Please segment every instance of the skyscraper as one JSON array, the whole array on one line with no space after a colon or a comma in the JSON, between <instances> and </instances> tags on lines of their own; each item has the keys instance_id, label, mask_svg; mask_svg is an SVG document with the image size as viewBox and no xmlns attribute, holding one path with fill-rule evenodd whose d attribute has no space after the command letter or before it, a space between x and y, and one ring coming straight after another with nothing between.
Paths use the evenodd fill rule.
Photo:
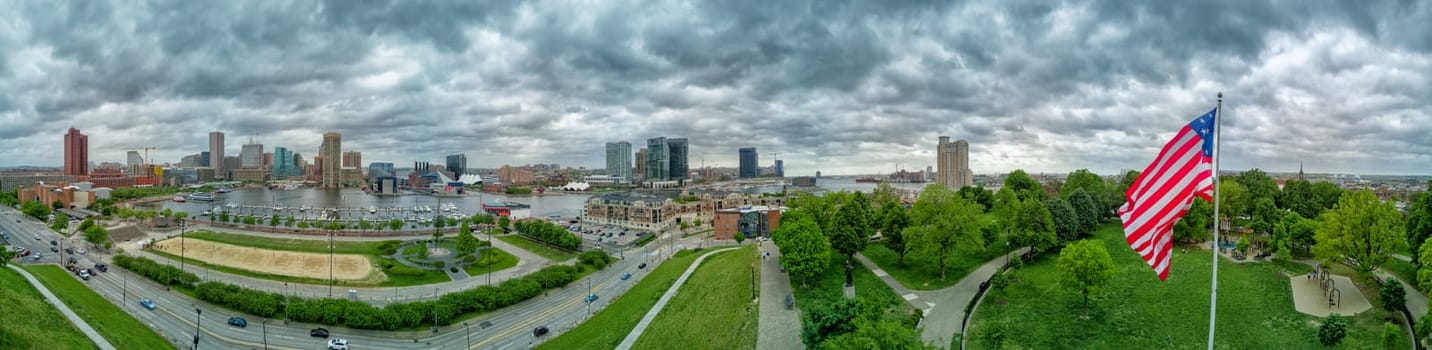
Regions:
<instances>
[{"instance_id":1,"label":"skyscraper","mask_svg":"<svg viewBox=\"0 0 1432 350\"><path fill-rule=\"evenodd\" d=\"M89 165L87 135L81 134L77 128L70 127L64 137L64 175L73 176L84 176L88 175L88 169Z\"/></svg>"},{"instance_id":2,"label":"skyscraper","mask_svg":"<svg viewBox=\"0 0 1432 350\"><path fill-rule=\"evenodd\" d=\"M626 141L606 142L606 168L608 175L618 177L622 183L628 183L632 181L632 144Z\"/></svg>"},{"instance_id":3,"label":"skyscraper","mask_svg":"<svg viewBox=\"0 0 1432 350\"><path fill-rule=\"evenodd\" d=\"M130 176L137 176L143 172L143 157L141 157L138 151L127 151L127 164Z\"/></svg>"},{"instance_id":4,"label":"skyscraper","mask_svg":"<svg viewBox=\"0 0 1432 350\"><path fill-rule=\"evenodd\" d=\"M240 167L246 169L260 168L263 164L264 152L262 144L256 143L250 138L249 143L242 145L240 155L241 163Z\"/></svg>"},{"instance_id":5,"label":"skyscraper","mask_svg":"<svg viewBox=\"0 0 1432 350\"><path fill-rule=\"evenodd\" d=\"M447 170L453 172L455 178L453 179L460 181L460 179L465 172L467 165L467 159L465 154L460 153L458 154L450 155L446 156L446 166Z\"/></svg>"},{"instance_id":6,"label":"skyscraper","mask_svg":"<svg viewBox=\"0 0 1432 350\"><path fill-rule=\"evenodd\" d=\"M657 137L648 140L645 178L651 181L663 181L684 180L688 178L689 168L687 153L688 149L687 138L673 138Z\"/></svg>"},{"instance_id":7,"label":"skyscraper","mask_svg":"<svg viewBox=\"0 0 1432 350\"><path fill-rule=\"evenodd\" d=\"M341 145L341 134L334 132L324 133L320 152L325 160L322 167L322 187L329 189L337 189L341 187L341 160L342 156Z\"/></svg>"},{"instance_id":8,"label":"skyscraper","mask_svg":"<svg viewBox=\"0 0 1432 350\"><path fill-rule=\"evenodd\" d=\"M348 151L342 153L342 168L361 168L361 152L357 151Z\"/></svg>"},{"instance_id":9,"label":"skyscraper","mask_svg":"<svg viewBox=\"0 0 1432 350\"><path fill-rule=\"evenodd\" d=\"M214 168L215 178L227 179L227 169L224 163L225 158L224 147L224 133L216 131L210 133L209 138L209 162L208 166Z\"/></svg>"},{"instance_id":10,"label":"skyscraper","mask_svg":"<svg viewBox=\"0 0 1432 350\"><path fill-rule=\"evenodd\" d=\"M301 176L302 172L296 163L294 155L290 150L285 147L275 147L273 154L273 166L271 174L272 179L277 180L283 179L294 176Z\"/></svg>"},{"instance_id":11,"label":"skyscraper","mask_svg":"<svg viewBox=\"0 0 1432 350\"><path fill-rule=\"evenodd\" d=\"M973 186L973 173L969 168L968 159L969 145L966 140L950 141L948 136L940 136L937 148L937 182L951 189L956 189L967 186Z\"/></svg>"},{"instance_id":12,"label":"skyscraper","mask_svg":"<svg viewBox=\"0 0 1432 350\"><path fill-rule=\"evenodd\" d=\"M635 166L634 175L646 177L646 167L648 151L647 148L644 147L636 152L635 159Z\"/></svg>"},{"instance_id":13,"label":"skyscraper","mask_svg":"<svg viewBox=\"0 0 1432 350\"><path fill-rule=\"evenodd\" d=\"M775 164L775 177L782 178L784 177L783 160L776 159Z\"/></svg>"},{"instance_id":14,"label":"skyscraper","mask_svg":"<svg viewBox=\"0 0 1432 350\"><path fill-rule=\"evenodd\" d=\"M753 147L739 148L739 177L744 178L754 178L760 175L757 149Z\"/></svg>"}]
</instances>

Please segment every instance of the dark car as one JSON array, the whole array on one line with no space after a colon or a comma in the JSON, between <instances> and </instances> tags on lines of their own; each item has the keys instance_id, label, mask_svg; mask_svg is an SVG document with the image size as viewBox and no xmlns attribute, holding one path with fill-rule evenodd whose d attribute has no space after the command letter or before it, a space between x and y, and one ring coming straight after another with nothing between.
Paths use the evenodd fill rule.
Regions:
<instances>
[{"instance_id":1,"label":"dark car","mask_svg":"<svg viewBox=\"0 0 1432 350\"><path fill-rule=\"evenodd\" d=\"M596 294L591 294L586 297L586 302L590 304L598 299L598 295Z\"/></svg>"},{"instance_id":2,"label":"dark car","mask_svg":"<svg viewBox=\"0 0 1432 350\"><path fill-rule=\"evenodd\" d=\"M102 263L98 263L94 265L94 268L100 271L101 272L107 272L108 270L107 265Z\"/></svg>"},{"instance_id":3,"label":"dark car","mask_svg":"<svg viewBox=\"0 0 1432 350\"><path fill-rule=\"evenodd\" d=\"M788 310L793 309L794 304L794 300L792 294L788 294L785 299L786 303L786 307Z\"/></svg>"},{"instance_id":4,"label":"dark car","mask_svg":"<svg viewBox=\"0 0 1432 350\"><path fill-rule=\"evenodd\" d=\"M533 336L536 337L540 337L545 335L549 333L549 331L548 327L544 326L540 326L533 329Z\"/></svg>"},{"instance_id":5,"label":"dark car","mask_svg":"<svg viewBox=\"0 0 1432 350\"><path fill-rule=\"evenodd\" d=\"M245 319L241 317L232 317L227 320L227 324L233 326L241 328L246 328L247 323Z\"/></svg>"},{"instance_id":6,"label":"dark car","mask_svg":"<svg viewBox=\"0 0 1432 350\"><path fill-rule=\"evenodd\" d=\"M49 242L53 245L51 246L57 246L58 244L56 240L51 240L51 242Z\"/></svg>"},{"instance_id":7,"label":"dark car","mask_svg":"<svg viewBox=\"0 0 1432 350\"><path fill-rule=\"evenodd\" d=\"M648 265L645 263L640 263L638 266L639 269L643 269Z\"/></svg>"},{"instance_id":8,"label":"dark car","mask_svg":"<svg viewBox=\"0 0 1432 350\"><path fill-rule=\"evenodd\" d=\"M49 249L53 252L57 252L56 253L60 250L56 247L52 247Z\"/></svg>"},{"instance_id":9,"label":"dark car","mask_svg":"<svg viewBox=\"0 0 1432 350\"><path fill-rule=\"evenodd\" d=\"M310 336L312 337L329 338L329 331L324 328L316 328L310 331Z\"/></svg>"}]
</instances>

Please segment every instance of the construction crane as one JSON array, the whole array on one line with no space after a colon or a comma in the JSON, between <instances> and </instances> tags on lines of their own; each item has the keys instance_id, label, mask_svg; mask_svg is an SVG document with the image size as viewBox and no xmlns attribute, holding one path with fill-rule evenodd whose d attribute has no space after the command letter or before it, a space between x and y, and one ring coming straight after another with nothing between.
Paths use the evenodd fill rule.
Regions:
<instances>
[{"instance_id":1,"label":"construction crane","mask_svg":"<svg viewBox=\"0 0 1432 350\"><path fill-rule=\"evenodd\" d=\"M782 169L778 169L778 160L779 162L778 156L779 152L772 152L768 154L771 156L773 164L772 169L772 175L776 175L779 170L781 170Z\"/></svg>"}]
</instances>

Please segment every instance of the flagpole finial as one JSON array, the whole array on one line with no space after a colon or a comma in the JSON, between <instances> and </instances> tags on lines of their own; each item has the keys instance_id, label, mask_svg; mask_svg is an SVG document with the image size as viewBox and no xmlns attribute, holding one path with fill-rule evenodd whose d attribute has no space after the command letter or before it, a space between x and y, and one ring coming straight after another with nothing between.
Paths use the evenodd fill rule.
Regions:
<instances>
[{"instance_id":1,"label":"flagpole finial","mask_svg":"<svg viewBox=\"0 0 1432 350\"><path fill-rule=\"evenodd\" d=\"M1223 96L1222 92L1218 92L1217 95L1217 97L1221 100Z\"/></svg>"}]
</instances>

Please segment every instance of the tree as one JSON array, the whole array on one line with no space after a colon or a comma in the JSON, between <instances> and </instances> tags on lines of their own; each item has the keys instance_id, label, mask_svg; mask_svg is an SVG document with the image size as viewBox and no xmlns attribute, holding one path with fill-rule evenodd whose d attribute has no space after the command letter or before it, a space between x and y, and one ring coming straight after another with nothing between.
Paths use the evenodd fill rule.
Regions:
<instances>
[{"instance_id":1,"label":"tree","mask_svg":"<svg viewBox=\"0 0 1432 350\"><path fill-rule=\"evenodd\" d=\"M1018 247L1030 247L1036 251L1042 251L1058 244L1058 237L1055 231L1053 219L1047 207L1041 202L1033 197L1017 203L1011 204L1014 212L1013 216L1007 219L1009 229L1008 236L1011 244Z\"/></svg>"},{"instance_id":2,"label":"tree","mask_svg":"<svg viewBox=\"0 0 1432 350\"><path fill-rule=\"evenodd\" d=\"M831 246L825 235L820 232L820 228L808 214L795 211L791 217L783 217L781 224L772 233L773 241L779 248L782 253L781 263L791 275L799 279L804 287L808 278L817 276L830 265Z\"/></svg>"},{"instance_id":3,"label":"tree","mask_svg":"<svg viewBox=\"0 0 1432 350\"><path fill-rule=\"evenodd\" d=\"M1345 191L1336 185L1325 181L1313 183L1313 193L1317 199L1318 207L1321 211L1325 211L1336 206L1339 200ZM1314 216L1307 216L1307 218L1314 218Z\"/></svg>"},{"instance_id":4,"label":"tree","mask_svg":"<svg viewBox=\"0 0 1432 350\"><path fill-rule=\"evenodd\" d=\"M734 239L738 244L738 245L743 243L746 238L744 233L742 232L736 232L733 237Z\"/></svg>"},{"instance_id":5,"label":"tree","mask_svg":"<svg viewBox=\"0 0 1432 350\"><path fill-rule=\"evenodd\" d=\"M497 221L499 226L502 227L504 232L506 232L510 226L511 225L511 221L509 217L505 216L501 216Z\"/></svg>"},{"instance_id":6,"label":"tree","mask_svg":"<svg viewBox=\"0 0 1432 350\"><path fill-rule=\"evenodd\" d=\"M1424 264L1418 269L1417 276L1417 286L1421 291L1426 292L1432 291L1432 264ZM1420 244L1418 252L1418 257L1420 261L1432 261L1432 237Z\"/></svg>"},{"instance_id":7,"label":"tree","mask_svg":"<svg viewBox=\"0 0 1432 350\"><path fill-rule=\"evenodd\" d=\"M1399 280L1390 278L1379 288L1379 297L1382 309L1391 312L1398 312L1406 305L1406 292Z\"/></svg>"},{"instance_id":8,"label":"tree","mask_svg":"<svg viewBox=\"0 0 1432 350\"><path fill-rule=\"evenodd\" d=\"M1414 198L1408 212L1406 226L1406 230L1409 246L1415 247L1420 245L1430 237L1432 237L1432 194L1426 193L1422 193ZM1432 186L1432 181L1429 181L1429 186ZM1421 260L1416 261L1421 265Z\"/></svg>"},{"instance_id":9,"label":"tree","mask_svg":"<svg viewBox=\"0 0 1432 350\"><path fill-rule=\"evenodd\" d=\"M1282 191L1282 195L1278 197L1277 201L1278 207L1297 213L1306 218L1316 217L1326 208L1321 208L1319 205L1311 183L1303 180L1292 179L1286 182Z\"/></svg>"},{"instance_id":10,"label":"tree","mask_svg":"<svg viewBox=\"0 0 1432 350\"><path fill-rule=\"evenodd\" d=\"M1314 254L1325 263L1346 261L1359 272L1365 274L1375 270L1388 260L1391 254L1406 252L1407 246L1401 215L1391 203L1381 201L1369 190L1349 192L1341 197L1336 207L1323 214L1323 221L1316 231L1316 243L1313 247Z\"/></svg>"},{"instance_id":11,"label":"tree","mask_svg":"<svg viewBox=\"0 0 1432 350\"><path fill-rule=\"evenodd\" d=\"M1316 243L1315 234L1318 225L1317 221L1304 218L1295 212L1291 212L1283 215L1273 229L1275 239L1285 240L1290 247L1300 247L1307 251L1307 249Z\"/></svg>"},{"instance_id":12,"label":"tree","mask_svg":"<svg viewBox=\"0 0 1432 350\"><path fill-rule=\"evenodd\" d=\"M96 245L102 245L109 241L109 234L106 229L98 225L94 225L83 230L85 240Z\"/></svg>"},{"instance_id":13,"label":"tree","mask_svg":"<svg viewBox=\"0 0 1432 350\"><path fill-rule=\"evenodd\" d=\"M924 344L921 339L920 334L896 321L890 320L881 320L875 321L862 317L854 319L855 330L828 338L820 343L820 349L831 350L895 349L912 350L937 349L937 347Z\"/></svg>"},{"instance_id":14,"label":"tree","mask_svg":"<svg viewBox=\"0 0 1432 350\"><path fill-rule=\"evenodd\" d=\"M13 256L14 252L13 252L7 248L0 248L0 268L5 267Z\"/></svg>"},{"instance_id":15,"label":"tree","mask_svg":"<svg viewBox=\"0 0 1432 350\"><path fill-rule=\"evenodd\" d=\"M1201 198L1195 197L1189 209L1183 217L1176 222L1173 228L1175 240L1184 243L1199 243L1211 239L1212 207L1208 201Z\"/></svg>"},{"instance_id":16,"label":"tree","mask_svg":"<svg viewBox=\"0 0 1432 350\"><path fill-rule=\"evenodd\" d=\"M978 204L960 197L953 191L941 185L928 185L915 203L911 215L912 226L908 227L904 232L913 251L937 258L942 281L947 277L946 269L948 258L958 251L970 251L983 248L984 242L980 232L985 223L982 214L983 210Z\"/></svg>"},{"instance_id":17,"label":"tree","mask_svg":"<svg viewBox=\"0 0 1432 350\"><path fill-rule=\"evenodd\" d=\"M1252 209L1258 200L1263 199L1276 200L1281 194L1275 181L1260 169L1255 168L1238 174L1233 180L1243 186L1247 191L1248 195L1245 199L1245 208Z\"/></svg>"},{"instance_id":18,"label":"tree","mask_svg":"<svg viewBox=\"0 0 1432 350\"><path fill-rule=\"evenodd\" d=\"M896 252L899 258L898 263L902 266L904 263L903 259L907 252L905 241L902 231L911 224L907 210L900 204L896 202L885 202L880 208L878 216L880 219L880 229L886 247Z\"/></svg>"},{"instance_id":19,"label":"tree","mask_svg":"<svg viewBox=\"0 0 1432 350\"><path fill-rule=\"evenodd\" d=\"M1242 185L1234 181L1221 181L1218 186L1219 196L1220 214L1223 219L1229 219L1238 218L1247 213L1247 203L1248 192Z\"/></svg>"},{"instance_id":20,"label":"tree","mask_svg":"<svg viewBox=\"0 0 1432 350\"><path fill-rule=\"evenodd\" d=\"M869 202L861 192L855 192L848 202L839 207L835 218L836 224L831 226L827 232L833 249L837 252L850 258L855 253L863 250L873 230L874 225Z\"/></svg>"},{"instance_id":21,"label":"tree","mask_svg":"<svg viewBox=\"0 0 1432 350\"><path fill-rule=\"evenodd\" d=\"M399 219L391 219L388 224L389 228L394 231L400 230L403 226L403 221Z\"/></svg>"},{"instance_id":22,"label":"tree","mask_svg":"<svg viewBox=\"0 0 1432 350\"><path fill-rule=\"evenodd\" d=\"M888 203L899 203L902 195L901 195L900 191L888 183L881 182L873 189L870 195L870 201L873 207L881 207Z\"/></svg>"},{"instance_id":23,"label":"tree","mask_svg":"<svg viewBox=\"0 0 1432 350\"><path fill-rule=\"evenodd\" d=\"M269 226L273 227L278 225L280 223L280 219L278 215L276 214L272 214L271 216L270 214L270 218L268 221Z\"/></svg>"},{"instance_id":24,"label":"tree","mask_svg":"<svg viewBox=\"0 0 1432 350\"><path fill-rule=\"evenodd\" d=\"M1274 225L1280 220L1284 212L1276 207L1272 198L1259 198L1254 201L1251 214L1252 216L1251 228L1257 233L1272 233Z\"/></svg>"},{"instance_id":25,"label":"tree","mask_svg":"<svg viewBox=\"0 0 1432 350\"><path fill-rule=\"evenodd\" d=\"M1050 198L1042 203L1050 214L1055 233L1061 244L1071 242L1081 237L1080 220L1070 205L1063 198Z\"/></svg>"},{"instance_id":26,"label":"tree","mask_svg":"<svg viewBox=\"0 0 1432 350\"><path fill-rule=\"evenodd\" d=\"M809 310L808 316L804 320L802 330L802 337L805 343L813 347L819 344L828 343L828 338L855 331L857 327L854 321L860 317L863 307L859 300L840 298L835 301L816 305Z\"/></svg>"},{"instance_id":27,"label":"tree","mask_svg":"<svg viewBox=\"0 0 1432 350\"><path fill-rule=\"evenodd\" d=\"M1083 305L1087 313L1089 295L1096 292L1114 278L1115 272L1114 264L1105 247L1101 242L1093 240L1080 240L1066 246L1061 252L1058 261L1061 273L1061 283L1064 287L1082 294L1084 301Z\"/></svg>"},{"instance_id":28,"label":"tree","mask_svg":"<svg viewBox=\"0 0 1432 350\"><path fill-rule=\"evenodd\" d=\"M51 229L55 231L63 234L66 229L67 229L69 220L67 215L61 211L54 211L54 220L50 227Z\"/></svg>"},{"instance_id":29,"label":"tree","mask_svg":"<svg viewBox=\"0 0 1432 350\"><path fill-rule=\"evenodd\" d=\"M1017 169L1006 175L1003 186L1009 188L1017 194L1021 200L1031 197L1039 198L1041 200L1045 198L1045 194L1039 182L1030 176L1021 169Z\"/></svg>"},{"instance_id":30,"label":"tree","mask_svg":"<svg viewBox=\"0 0 1432 350\"><path fill-rule=\"evenodd\" d=\"M1337 344L1346 336L1346 320L1339 314L1333 313L1326 319L1320 327L1318 333L1319 341L1326 346L1332 346Z\"/></svg>"},{"instance_id":31,"label":"tree","mask_svg":"<svg viewBox=\"0 0 1432 350\"><path fill-rule=\"evenodd\" d=\"M456 243L456 249L463 255L468 255L473 253L479 247L479 242L472 233L467 223L462 223Z\"/></svg>"},{"instance_id":32,"label":"tree","mask_svg":"<svg viewBox=\"0 0 1432 350\"><path fill-rule=\"evenodd\" d=\"M957 192L961 197L980 204L985 212L989 212L994 207L994 193L986 188L977 186L966 186L960 188Z\"/></svg>"},{"instance_id":33,"label":"tree","mask_svg":"<svg viewBox=\"0 0 1432 350\"><path fill-rule=\"evenodd\" d=\"M64 208L64 205L62 201L56 200L51 203L51 207L56 210Z\"/></svg>"},{"instance_id":34,"label":"tree","mask_svg":"<svg viewBox=\"0 0 1432 350\"><path fill-rule=\"evenodd\" d=\"M1060 189L1060 196L1067 199L1077 190L1082 190L1085 192L1096 195L1105 192L1104 181L1102 178L1086 169L1079 169L1069 174Z\"/></svg>"},{"instance_id":35,"label":"tree","mask_svg":"<svg viewBox=\"0 0 1432 350\"><path fill-rule=\"evenodd\" d=\"M1092 194L1081 189L1075 189L1067 198L1068 202L1077 215L1079 219L1081 231L1086 234L1091 233L1097 228L1102 218L1103 206Z\"/></svg>"},{"instance_id":36,"label":"tree","mask_svg":"<svg viewBox=\"0 0 1432 350\"><path fill-rule=\"evenodd\" d=\"M32 217L38 220L46 220L51 212L52 209L36 201L29 201L21 204L21 210L24 214Z\"/></svg>"},{"instance_id":37,"label":"tree","mask_svg":"<svg viewBox=\"0 0 1432 350\"><path fill-rule=\"evenodd\" d=\"M287 227L294 227L296 219L292 216L288 216L283 224Z\"/></svg>"}]
</instances>

